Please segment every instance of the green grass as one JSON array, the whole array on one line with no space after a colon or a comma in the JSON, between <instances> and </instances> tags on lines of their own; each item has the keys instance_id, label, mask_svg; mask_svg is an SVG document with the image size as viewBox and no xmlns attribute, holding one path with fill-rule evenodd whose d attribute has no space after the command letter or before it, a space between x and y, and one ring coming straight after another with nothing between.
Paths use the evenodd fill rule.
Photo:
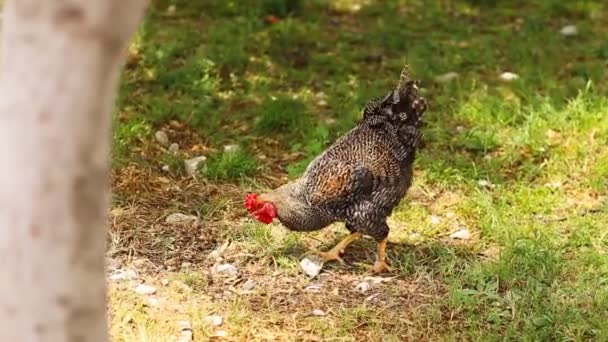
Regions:
<instances>
[{"instance_id":1,"label":"green grass","mask_svg":"<svg viewBox=\"0 0 608 342\"><path fill-rule=\"evenodd\" d=\"M182 160L202 154L208 157L197 182L221 189L211 197L162 197L179 207L200 208L204 227L213 221L209 251L222 239L233 241L228 260L238 264L245 276L270 284L253 297L200 297L208 291L225 291L224 287L206 280L204 261L195 270L175 276L191 289L189 296L198 298L185 310L196 323L195 332L207 337L214 332L200 318L219 309L230 318L223 328L234 337L262 340L271 335L288 340L297 338L377 339L486 340L571 341L608 340L608 209L605 198L608 191L608 41L608 6L600 1L509 1L460 0L447 3L412 0L376 1L264 1L257 3L210 1L157 0L151 8L132 46L133 60L124 72L115 122L113 156L116 173L130 167L159 171L161 163L181 171ZM301 291L310 282L298 270L299 259L308 246L327 248L345 233L339 226L311 235L286 232L282 227L237 221L243 211L222 188L227 182L242 186L242 193L300 175L309 161L355 124L366 101L387 91L394 84L404 63L409 63L430 104L425 131L425 148L419 153L413 190L394 212L389 257L401 282L382 288L385 304L400 300L406 288L434 289L419 298L413 295L399 306L372 304L352 294L354 281L363 277L363 263L372 263L374 247L371 241L357 242L346 256L348 266L329 265L340 286L325 278L317 280L329 288L336 285L342 294L331 298L329 289L316 297ZM165 313L150 311L120 289L113 291L113 335L126 341L148 336L174 336ZM189 136L178 154L171 155L155 147L154 132L174 122ZM292 296L304 296L330 313L326 318L308 317L310 307L289 302ZM147 198L125 186L114 190L137 206ZM469 228L474 238L458 244L448 234L461 227ZM163 294L169 301L184 302L184 294L170 286ZM560 27L574 23L580 33L573 38L559 35ZM435 82L435 76L456 71L460 76L448 83ZM510 83L498 79L503 71L516 72L521 78ZM165 174L177 187L184 184L183 172ZM242 147L237 152L224 152L224 145L235 143ZM280 20L270 25L264 17L273 14ZM499 251L491 257L479 256L489 249ZM149 207L173 207L171 203L155 203ZM129 313L136 323L123 323ZM432 214L440 220L436 225L429 220Z\"/></svg>"}]
</instances>

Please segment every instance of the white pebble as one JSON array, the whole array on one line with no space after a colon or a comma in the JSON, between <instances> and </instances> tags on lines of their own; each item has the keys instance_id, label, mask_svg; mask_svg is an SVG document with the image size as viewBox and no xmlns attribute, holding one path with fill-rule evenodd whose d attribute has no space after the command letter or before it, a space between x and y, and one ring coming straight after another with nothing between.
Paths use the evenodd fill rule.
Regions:
<instances>
[{"instance_id":1,"label":"white pebble","mask_svg":"<svg viewBox=\"0 0 608 342\"><path fill-rule=\"evenodd\" d=\"M315 316L325 316L326 314L323 310L317 309L316 309L312 311L312 314Z\"/></svg>"},{"instance_id":2,"label":"white pebble","mask_svg":"<svg viewBox=\"0 0 608 342\"><path fill-rule=\"evenodd\" d=\"M363 293L367 292L371 287L370 283L363 281L356 285L355 289L360 292Z\"/></svg>"},{"instance_id":3,"label":"white pebble","mask_svg":"<svg viewBox=\"0 0 608 342\"><path fill-rule=\"evenodd\" d=\"M561 34L565 36L573 36L578 34L578 31L576 26L574 25L568 25L561 28L560 33Z\"/></svg>"},{"instance_id":4,"label":"white pebble","mask_svg":"<svg viewBox=\"0 0 608 342\"><path fill-rule=\"evenodd\" d=\"M300 265L303 270L309 277L313 278L319 274L322 268L324 263L322 259L318 256L314 255L310 255L301 260Z\"/></svg>"},{"instance_id":5,"label":"white pebble","mask_svg":"<svg viewBox=\"0 0 608 342\"><path fill-rule=\"evenodd\" d=\"M172 153L174 153L178 152L179 148L179 144L175 143L173 143L169 146L168 150Z\"/></svg>"},{"instance_id":6,"label":"white pebble","mask_svg":"<svg viewBox=\"0 0 608 342\"><path fill-rule=\"evenodd\" d=\"M235 144L224 145L224 152L229 153L235 152L239 150L239 145Z\"/></svg>"},{"instance_id":7,"label":"white pebble","mask_svg":"<svg viewBox=\"0 0 608 342\"><path fill-rule=\"evenodd\" d=\"M206 324L207 324L215 326L221 326L223 323L223 319L221 316L215 315L211 315L206 317L205 318L204 320Z\"/></svg>"},{"instance_id":8,"label":"white pebble","mask_svg":"<svg viewBox=\"0 0 608 342\"><path fill-rule=\"evenodd\" d=\"M468 229L464 228L462 228L458 230L450 235L451 238L456 239L463 240L467 240L471 238L471 234Z\"/></svg>"},{"instance_id":9,"label":"white pebble","mask_svg":"<svg viewBox=\"0 0 608 342\"><path fill-rule=\"evenodd\" d=\"M432 225L436 225L440 223L441 221L439 217L434 215L431 215L430 218L430 222Z\"/></svg>"},{"instance_id":10,"label":"white pebble","mask_svg":"<svg viewBox=\"0 0 608 342\"><path fill-rule=\"evenodd\" d=\"M483 180L478 180L478 182L477 182L479 186L489 188L495 188L495 184L492 183L487 180L481 179Z\"/></svg>"},{"instance_id":11,"label":"white pebble","mask_svg":"<svg viewBox=\"0 0 608 342\"><path fill-rule=\"evenodd\" d=\"M510 82L519 79L519 75L511 72L504 72L500 75L500 79L506 82Z\"/></svg>"},{"instance_id":12,"label":"white pebble","mask_svg":"<svg viewBox=\"0 0 608 342\"><path fill-rule=\"evenodd\" d=\"M157 292L156 288L150 285L142 284L140 284L133 290L137 293L141 295L151 295Z\"/></svg>"},{"instance_id":13,"label":"white pebble","mask_svg":"<svg viewBox=\"0 0 608 342\"><path fill-rule=\"evenodd\" d=\"M455 72L452 71L435 77L435 81L439 83L446 83L455 79L459 77L459 74Z\"/></svg>"},{"instance_id":14,"label":"white pebble","mask_svg":"<svg viewBox=\"0 0 608 342\"><path fill-rule=\"evenodd\" d=\"M148 306L153 307L158 307L159 305L159 299L155 297L149 297L147 301L148 305Z\"/></svg>"}]
</instances>

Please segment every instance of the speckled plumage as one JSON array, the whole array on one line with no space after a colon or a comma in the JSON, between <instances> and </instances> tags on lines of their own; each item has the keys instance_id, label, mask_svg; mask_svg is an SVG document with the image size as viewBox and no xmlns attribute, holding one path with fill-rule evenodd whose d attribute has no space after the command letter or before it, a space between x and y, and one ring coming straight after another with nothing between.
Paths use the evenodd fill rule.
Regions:
<instances>
[{"instance_id":1,"label":"speckled plumage","mask_svg":"<svg viewBox=\"0 0 608 342\"><path fill-rule=\"evenodd\" d=\"M373 237L378 241L385 239L389 230L386 219L411 185L413 164L417 147L421 138L422 116L426 109L426 101L418 96L416 84L410 81L407 66L403 71L398 85L384 97L372 100L365 106L363 118L358 125L339 139L328 149L311 162L302 177L260 197L261 201L272 201L276 205L279 221L289 229L297 231L309 231L321 229L333 222L345 222L347 228L352 232L359 232Z\"/></svg>"}]
</instances>

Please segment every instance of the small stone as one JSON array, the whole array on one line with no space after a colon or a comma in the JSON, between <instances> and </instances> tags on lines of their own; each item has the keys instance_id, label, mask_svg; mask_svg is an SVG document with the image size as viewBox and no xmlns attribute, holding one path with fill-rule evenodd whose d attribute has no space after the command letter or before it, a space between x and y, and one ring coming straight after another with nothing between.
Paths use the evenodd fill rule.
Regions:
<instances>
[{"instance_id":1,"label":"small stone","mask_svg":"<svg viewBox=\"0 0 608 342\"><path fill-rule=\"evenodd\" d=\"M163 170L161 171L168 172L170 171L170 166L168 165L163 165L161 169Z\"/></svg>"},{"instance_id":2,"label":"small stone","mask_svg":"<svg viewBox=\"0 0 608 342\"><path fill-rule=\"evenodd\" d=\"M226 331L222 330L218 330L218 332L217 330L213 336L215 337L219 337L224 338L228 336L228 333Z\"/></svg>"},{"instance_id":3,"label":"small stone","mask_svg":"<svg viewBox=\"0 0 608 342\"><path fill-rule=\"evenodd\" d=\"M365 281L363 281L356 285L355 289L360 292L362 293L366 293L371 287L371 284Z\"/></svg>"},{"instance_id":4,"label":"small stone","mask_svg":"<svg viewBox=\"0 0 608 342\"><path fill-rule=\"evenodd\" d=\"M110 280L115 282L129 280L133 280L137 278L137 274L134 270L128 269L119 269L109 277Z\"/></svg>"},{"instance_id":5,"label":"small stone","mask_svg":"<svg viewBox=\"0 0 608 342\"><path fill-rule=\"evenodd\" d=\"M204 156L200 156L198 157L192 158L184 161L185 169L187 175L192 176L197 172L201 164L205 162L207 158Z\"/></svg>"},{"instance_id":6,"label":"small stone","mask_svg":"<svg viewBox=\"0 0 608 342\"><path fill-rule=\"evenodd\" d=\"M322 99L318 101L317 100L317 105L320 107L327 107L328 105L327 101L323 99Z\"/></svg>"},{"instance_id":7,"label":"small stone","mask_svg":"<svg viewBox=\"0 0 608 342\"><path fill-rule=\"evenodd\" d=\"M245 291L252 291L257 285L258 284L254 281L250 279L248 279L244 284L243 282L242 289Z\"/></svg>"},{"instance_id":8,"label":"small stone","mask_svg":"<svg viewBox=\"0 0 608 342\"><path fill-rule=\"evenodd\" d=\"M181 320L183 321L178 321L178 326L180 331L180 335L178 339L178 342L188 342L193 340L193 333L192 326L190 322L191 321Z\"/></svg>"},{"instance_id":9,"label":"small stone","mask_svg":"<svg viewBox=\"0 0 608 342\"><path fill-rule=\"evenodd\" d=\"M516 74L511 72L504 72L498 77L502 80L506 82L510 82L519 79L519 75Z\"/></svg>"},{"instance_id":10,"label":"small stone","mask_svg":"<svg viewBox=\"0 0 608 342\"><path fill-rule=\"evenodd\" d=\"M224 145L224 152L228 153L232 153L238 151L240 149L239 145L235 144Z\"/></svg>"},{"instance_id":11,"label":"small stone","mask_svg":"<svg viewBox=\"0 0 608 342\"><path fill-rule=\"evenodd\" d=\"M561 34L564 36L574 36L578 34L578 31L576 26L574 25L568 25L561 28L560 33Z\"/></svg>"},{"instance_id":12,"label":"small stone","mask_svg":"<svg viewBox=\"0 0 608 342\"><path fill-rule=\"evenodd\" d=\"M481 179L483 180L478 180L477 184L482 187L489 188L495 188L495 184L493 184L487 180L485 180Z\"/></svg>"},{"instance_id":13,"label":"small stone","mask_svg":"<svg viewBox=\"0 0 608 342\"><path fill-rule=\"evenodd\" d=\"M230 264L217 264L213 266L212 271L213 274L218 275L232 277L234 277L238 275L238 270L234 265Z\"/></svg>"},{"instance_id":14,"label":"small stone","mask_svg":"<svg viewBox=\"0 0 608 342\"><path fill-rule=\"evenodd\" d=\"M186 269L191 267L192 265L192 263L190 262L182 262L181 267L182 269Z\"/></svg>"},{"instance_id":15,"label":"small stone","mask_svg":"<svg viewBox=\"0 0 608 342\"><path fill-rule=\"evenodd\" d=\"M192 215L187 215L180 213L173 213L166 217L165 222L169 224L185 224L192 223L197 221L197 217Z\"/></svg>"},{"instance_id":16,"label":"small stone","mask_svg":"<svg viewBox=\"0 0 608 342\"><path fill-rule=\"evenodd\" d=\"M301 260L300 265L302 269L309 277L313 278L317 276L320 272L323 266L324 262L319 256L315 255L310 255Z\"/></svg>"},{"instance_id":17,"label":"small stone","mask_svg":"<svg viewBox=\"0 0 608 342\"><path fill-rule=\"evenodd\" d=\"M173 143L169 146L168 150L170 150L168 151L174 154L178 152L179 148L179 144L175 143Z\"/></svg>"},{"instance_id":18,"label":"small stone","mask_svg":"<svg viewBox=\"0 0 608 342\"><path fill-rule=\"evenodd\" d=\"M214 326L221 326L223 323L223 319L221 316L215 315L206 316L204 320L206 324Z\"/></svg>"},{"instance_id":19,"label":"small stone","mask_svg":"<svg viewBox=\"0 0 608 342\"><path fill-rule=\"evenodd\" d=\"M167 146L169 143L169 139L167 135L164 131L160 130L156 132L154 136L155 136L156 141L160 144L164 146Z\"/></svg>"},{"instance_id":20,"label":"small stone","mask_svg":"<svg viewBox=\"0 0 608 342\"><path fill-rule=\"evenodd\" d=\"M453 212L447 212L445 216L446 216L446 218L450 219L455 218L456 214Z\"/></svg>"},{"instance_id":21,"label":"small stone","mask_svg":"<svg viewBox=\"0 0 608 342\"><path fill-rule=\"evenodd\" d=\"M169 280L167 279L162 279L161 281L161 285L166 286L170 285L169 284Z\"/></svg>"},{"instance_id":22,"label":"small stone","mask_svg":"<svg viewBox=\"0 0 608 342\"><path fill-rule=\"evenodd\" d=\"M431 215L430 218L430 223L433 225L438 225L441 221L439 217L435 215Z\"/></svg>"},{"instance_id":23,"label":"small stone","mask_svg":"<svg viewBox=\"0 0 608 342\"><path fill-rule=\"evenodd\" d=\"M451 238L461 240L467 240L471 238L471 234L469 230L465 228L462 228L458 230L450 235Z\"/></svg>"},{"instance_id":24,"label":"small stone","mask_svg":"<svg viewBox=\"0 0 608 342\"><path fill-rule=\"evenodd\" d=\"M192 326L190 321L184 320L180 320L182 321L178 321L178 326L180 331L188 330L192 330Z\"/></svg>"},{"instance_id":25,"label":"small stone","mask_svg":"<svg viewBox=\"0 0 608 342\"><path fill-rule=\"evenodd\" d=\"M321 287L322 286L313 284L306 287L305 290L311 292L319 292L321 291Z\"/></svg>"},{"instance_id":26,"label":"small stone","mask_svg":"<svg viewBox=\"0 0 608 342\"><path fill-rule=\"evenodd\" d=\"M313 315L316 316L324 316L327 314L322 310L318 309L314 309L312 312Z\"/></svg>"},{"instance_id":27,"label":"small stone","mask_svg":"<svg viewBox=\"0 0 608 342\"><path fill-rule=\"evenodd\" d=\"M147 301L148 305L148 306L153 307L158 307L159 305L159 299L155 297L149 297Z\"/></svg>"},{"instance_id":28,"label":"small stone","mask_svg":"<svg viewBox=\"0 0 608 342\"><path fill-rule=\"evenodd\" d=\"M155 293L156 293L157 289L154 287L150 285L142 284L140 284L133 290L137 293L141 295L151 295Z\"/></svg>"},{"instance_id":29,"label":"small stone","mask_svg":"<svg viewBox=\"0 0 608 342\"><path fill-rule=\"evenodd\" d=\"M450 72L443 74L435 77L435 81L439 83L446 83L451 81L459 77L459 74L455 72Z\"/></svg>"},{"instance_id":30,"label":"small stone","mask_svg":"<svg viewBox=\"0 0 608 342\"><path fill-rule=\"evenodd\" d=\"M465 130L465 127L461 126L457 126L456 129L457 133L461 133L465 132L466 128Z\"/></svg>"},{"instance_id":31,"label":"small stone","mask_svg":"<svg viewBox=\"0 0 608 342\"><path fill-rule=\"evenodd\" d=\"M168 5L167 12L169 14L174 14L176 10L176 6L174 5L170 5L169 7Z\"/></svg>"}]
</instances>

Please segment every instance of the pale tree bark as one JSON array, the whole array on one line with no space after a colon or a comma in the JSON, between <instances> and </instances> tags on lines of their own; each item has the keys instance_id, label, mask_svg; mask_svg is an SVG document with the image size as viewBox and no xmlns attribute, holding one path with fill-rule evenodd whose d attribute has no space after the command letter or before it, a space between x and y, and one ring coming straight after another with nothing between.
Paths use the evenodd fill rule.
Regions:
<instances>
[{"instance_id":1,"label":"pale tree bark","mask_svg":"<svg viewBox=\"0 0 608 342\"><path fill-rule=\"evenodd\" d=\"M111 116L120 71L126 47L144 12L146 0L9 0L4 3L0 64L0 341L103 341L108 339L107 332L104 264L106 215Z\"/></svg>"}]
</instances>

